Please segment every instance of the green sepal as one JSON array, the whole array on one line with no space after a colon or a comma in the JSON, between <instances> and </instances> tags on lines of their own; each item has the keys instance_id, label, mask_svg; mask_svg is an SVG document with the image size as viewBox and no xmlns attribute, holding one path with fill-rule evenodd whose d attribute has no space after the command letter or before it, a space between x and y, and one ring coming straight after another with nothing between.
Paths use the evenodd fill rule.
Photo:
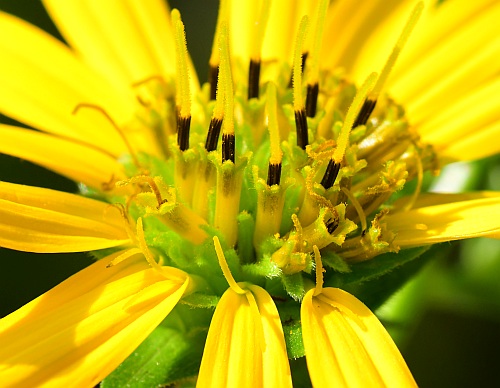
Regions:
<instances>
[{"instance_id":1,"label":"green sepal","mask_svg":"<svg viewBox=\"0 0 500 388\"><path fill-rule=\"evenodd\" d=\"M302 299L305 293L304 280L301 272L299 272L289 275L282 275L282 282L284 286L286 291L293 299L298 301Z\"/></svg>"},{"instance_id":2,"label":"green sepal","mask_svg":"<svg viewBox=\"0 0 500 388\"><path fill-rule=\"evenodd\" d=\"M213 295L208 295L201 293L193 293L186 296L179 302L193 308L215 308L219 301L220 297Z\"/></svg>"}]
</instances>

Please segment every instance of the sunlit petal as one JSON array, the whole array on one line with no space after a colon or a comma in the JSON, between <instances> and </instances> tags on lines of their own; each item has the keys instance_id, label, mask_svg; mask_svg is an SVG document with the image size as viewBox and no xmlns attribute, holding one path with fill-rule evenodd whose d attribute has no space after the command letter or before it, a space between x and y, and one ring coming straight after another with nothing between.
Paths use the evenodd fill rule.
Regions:
<instances>
[{"instance_id":1,"label":"sunlit petal","mask_svg":"<svg viewBox=\"0 0 500 388\"><path fill-rule=\"evenodd\" d=\"M79 143L39 132L6 125L0 125L0 152L27 160L54 171L72 180L83 183L93 188L102 189L104 184L114 179L124 179L123 168L113 157L101 151Z\"/></svg>"},{"instance_id":2,"label":"sunlit petal","mask_svg":"<svg viewBox=\"0 0 500 388\"><path fill-rule=\"evenodd\" d=\"M61 0L44 0L44 4L64 36L89 65L116 85L128 86L155 76L169 77L174 75L175 71L175 56L173 35L168 10L164 2L157 0L131 0L98 2L86 0L69 1ZM191 76L194 87L199 88L196 75L192 67ZM107 16L113 14L113 19Z\"/></svg>"},{"instance_id":3,"label":"sunlit petal","mask_svg":"<svg viewBox=\"0 0 500 388\"><path fill-rule=\"evenodd\" d=\"M500 214L500 195L494 194L490 197L483 198L480 194L474 199L465 199L457 202L452 199L453 195L447 195L443 198L438 194L426 194L424 205L409 211L401 211L387 216L384 220L389 228L397 234L394 243L402 247L409 247L474 237L496 237L500 231L500 225L498 221L498 214ZM457 199L462 195L458 194Z\"/></svg>"},{"instance_id":4,"label":"sunlit petal","mask_svg":"<svg viewBox=\"0 0 500 388\"><path fill-rule=\"evenodd\" d=\"M0 97L0 110L5 114L39 129L106 148L112 153L120 154L125 148L117 133L99 112L82 111L75 115L71 114L78 104L86 102L98 105L119 121L127 121L131 118L133 102L131 95L117 91L77 60L68 48L54 38L33 26L21 20L4 13L0 13L0 28L5 36L15 36L16 39L0 39L0 48L4 54L9 56L9 61L0 61L0 82L2 86Z\"/></svg>"},{"instance_id":5,"label":"sunlit petal","mask_svg":"<svg viewBox=\"0 0 500 388\"><path fill-rule=\"evenodd\" d=\"M324 288L319 296L314 296L315 289L308 291L303 299L301 309L302 332L308 368L313 385L317 387L331 386L334 381L336 386L343 387L358 386L362 387L373 386L388 386L401 387L416 386L414 380L397 348L389 335L373 313L361 302L353 296L342 290L334 288Z\"/></svg>"},{"instance_id":6,"label":"sunlit petal","mask_svg":"<svg viewBox=\"0 0 500 388\"><path fill-rule=\"evenodd\" d=\"M4 386L67 386L92 387L99 382L122 362L168 314L185 292L189 282L187 276L180 271L163 266L163 273L151 268L140 254L108 268L108 263L122 252L119 252L90 266L0 321L0 378Z\"/></svg>"},{"instance_id":7,"label":"sunlit petal","mask_svg":"<svg viewBox=\"0 0 500 388\"><path fill-rule=\"evenodd\" d=\"M225 292L218 304L211 322L198 379L198 387L291 387L291 378L281 323L275 306L269 294L258 286L249 285L247 294L237 294L231 287Z\"/></svg>"},{"instance_id":8,"label":"sunlit petal","mask_svg":"<svg viewBox=\"0 0 500 388\"><path fill-rule=\"evenodd\" d=\"M33 252L76 252L107 248L127 244L129 240L125 226L125 220L119 211L109 204L79 196L47 189L0 182L0 246L18 250Z\"/></svg>"}]
</instances>

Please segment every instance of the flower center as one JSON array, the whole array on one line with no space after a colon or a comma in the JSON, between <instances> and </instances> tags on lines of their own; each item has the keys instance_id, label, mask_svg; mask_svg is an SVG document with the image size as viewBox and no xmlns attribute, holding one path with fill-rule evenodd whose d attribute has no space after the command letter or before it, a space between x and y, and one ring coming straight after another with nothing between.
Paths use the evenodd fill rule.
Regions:
<instances>
[{"instance_id":1,"label":"flower center","mask_svg":"<svg viewBox=\"0 0 500 388\"><path fill-rule=\"evenodd\" d=\"M419 137L406 120L403 108L381 92L384 83L421 11L421 3L415 8L380 75L373 73L359 89L340 70L320 71L320 46L327 1L321 1L313 27L313 45L306 51L304 47L309 21L303 17L296 37L293 64L261 62L260 52L270 9L264 5L259 16L255 42L246 69L240 59L229 57L228 26L223 18L218 22L215 51L210 61L210 82L194 95L191 91L188 60L183 26L179 13L174 9L172 19L176 35L177 74L175 79L152 78L137 85L138 98L142 106L136 118L149 128L158 143L152 147L156 152L131 154L136 161L124 157L123 162L130 179L117 185L132 185L134 194L109 200L124 203L131 218L144 223L144 240L167 264L205 278L211 293L220 294L225 284L212 243L214 236L220 240L219 254L224 251L226 264L237 281L247 281L272 288L273 279L281 280L288 295L299 300L313 277L314 251L326 267L338 269L339 263L366 260L388 251L398 251L399 247L393 244L394 234L384 225L384 217L391 208L400 191L418 192L424 172L436 170L436 156L431 146L420 142ZM271 81L260 77L272 69L278 75ZM328 285L328 271L323 282Z\"/></svg>"}]
</instances>

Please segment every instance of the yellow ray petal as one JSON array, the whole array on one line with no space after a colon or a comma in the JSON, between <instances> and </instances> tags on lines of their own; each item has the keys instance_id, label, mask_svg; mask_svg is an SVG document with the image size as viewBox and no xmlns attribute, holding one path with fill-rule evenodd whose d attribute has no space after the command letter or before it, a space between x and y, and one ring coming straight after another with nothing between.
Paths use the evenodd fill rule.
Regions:
<instances>
[{"instance_id":1,"label":"yellow ray petal","mask_svg":"<svg viewBox=\"0 0 500 388\"><path fill-rule=\"evenodd\" d=\"M81 182L93 188L102 189L104 184L114 180L124 179L122 167L116 160L109 155L85 145L35 131L0 124L0 152L39 164L77 182Z\"/></svg>"},{"instance_id":2,"label":"yellow ray petal","mask_svg":"<svg viewBox=\"0 0 500 388\"><path fill-rule=\"evenodd\" d=\"M497 21L500 16L500 4L486 10L456 31L434 46L417 61L406 68L404 72L398 78L393 78L390 86L391 94L400 102L404 103L412 123L417 123L429 117L433 112L437 112L445 105L449 104L450 97L460 96L493 77L498 71L498 50L500 49L499 28Z\"/></svg>"},{"instance_id":3,"label":"yellow ray petal","mask_svg":"<svg viewBox=\"0 0 500 388\"><path fill-rule=\"evenodd\" d=\"M432 143L442 157L454 160L470 160L488 156L500 152L500 145L498 141L498 130L500 102L497 96L500 91L500 77L497 77L494 81L485 83L470 93L458 98L447 107L418 126L418 131L421 135L423 140Z\"/></svg>"},{"instance_id":4,"label":"yellow ray petal","mask_svg":"<svg viewBox=\"0 0 500 388\"><path fill-rule=\"evenodd\" d=\"M175 61L172 60L175 58L175 44L170 14L170 10L167 4L161 0L127 0L129 7L148 46L161 70L161 74L166 78L175 74ZM189 55L189 65L190 85L192 97L200 88L196 71Z\"/></svg>"},{"instance_id":5,"label":"yellow ray petal","mask_svg":"<svg viewBox=\"0 0 500 388\"><path fill-rule=\"evenodd\" d=\"M296 0L273 0L271 4L270 15L262 49L262 57L263 61L276 60L283 62L292 63L294 38L296 36L302 16L307 13L307 7L312 8L309 2L305 2Z\"/></svg>"},{"instance_id":6,"label":"yellow ray petal","mask_svg":"<svg viewBox=\"0 0 500 388\"><path fill-rule=\"evenodd\" d=\"M102 249L125 244L129 242L124 220L118 209L108 204L80 196L46 189L0 182L0 246L22 251L37 252L75 252Z\"/></svg>"},{"instance_id":7,"label":"yellow ray petal","mask_svg":"<svg viewBox=\"0 0 500 388\"><path fill-rule=\"evenodd\" d=\"M125 148L117 133L101 115L95 112L82 112L77 115L71 115L74 108L82 102L91 102L100 106L117 119L128 121L131 117L135 103L130 94L118 92L102 78L90 71L78 61L67 47L44 32L29 24L5 13L0 13L0 28L5 36L15 36L17 39L1 39L0 49L10 60L0 61L0 81L2 88L0 95L0 110L7 115L40 129L106 148L112 153L120 154Z\"/></svg>"},{"instance_id":8,"label":"yellow ray petal","mask_svg":"<svg viewBox=\"0 0 500 388\"><path fill-rule=\"evenodd\" d=\"M500 193L493 191L480 191L482 192L454 193L450 194L446 193L424 193L419 195L417 199L413 204L412 209L446 204L464 201L471 201L480 199L497 198ZM403 209L410 198L405 197L398 200L393 204L396 209Z\"/></svg>"},{"instance_id":9,"label":"yellow ray petal","mask_svg":"<svg viewBox=\"0 0 500 388\"><path fill-rule=\"evenodd\" d=\"M403 211L388 215L383 219L389 229L396 233L395 244L401 247L409 247L474 237L497 237L500 232L500 220L498 216L500 212L500 195L488 196L481 198L482 194L478 195L479 199L470 199L466 197L461 201L455 201L451 203L444 203L441 194L428 194L425 198L426 205L409 211ZM452 194L446 199L451 200Z\"/></svg>"},{"instance_id":10,"label":"yellow ray petal","mask_svg":"<svg viewBox=\"0 0 500 388\"><path fill-rule=\"evenodd\" d=\"M197 387L292 387L291 378L281 323L277 310L269 294L260 287L238 283L249 290L246 294L238 294L231 287L225 292L218 304L210 326L199 374Z\"/></svg>"},{"instance_id":11,"label":"yellow ray petal","mask_svg":"<svg viewBox=\"0 0 500 388\"><path fill-rule=\"evenodd\" d=\"M322 65L326 68L332 68L336 66L340 66L345 67L349 73L357 57L362 53L359 49L364 43L373 31L379 26L384 26L391 14L400 7L407 7L408 11L405 15L408 15L415 1L403 0L392 0L386 1L378 0L358 2L347 0L339 0L332 3L327 15L326 23L324 31L322 49ZM398 21L402 27L407 19ZM361 81L366 77L368 73L362 75ZM395 33L395 39L396 41L399 31ZM380 70L372 68L370 72ZM386 57L391 52L389 48Z\"/></svg>"},{"instance_id":12,"label":"yellow ray petal","mask_svg":"<svg viewBox=\"0 0 500 388\"><path fill-rule=\"evenodd\" d=\"M317 387L336 386L340 387L355 386L388 386L401 387L416 386L415 382L397 348L387 332L372 312L361 302L353 296L342 290L334 288L324 288L319 296L314 296L314 288L307 292L302 302L301 310L302 332L308 368L313 385Z\"/></svg>"},{"instance_id":13,"label":"yellow ray petal","mask_svg":"<svg viewBox=\"0 0 500 388\"><path fill-rule=\"evenodd\" d=\"M438 45L450 36L478 17L482 13L496 4L497 0L479 0L475 1L465 0L442 1L437 8L431 4L427 3L426 11L417 25L412 35L411 42L405 49L398 60L398 64L392 72L393 79L398 79L409 68L416 64ZM377 42L373 40L374 46Z\"/></svg>"},{"instance_id":14,"label":"yellow ray petal","mask_svg":"<svg viewBox=\"0 0 500 388\"><path fill-rule=\"evenodd\" d=\"M190 282L184 273L184 280L179 279L180 271L163 267L163 273L151 268L141 254L108 268L107 264L121 253L121 251L86 268L46 293L0 321L0 379L6 386L66 386L93 387L121 363L152 331L168 314L182 296Z\"/></svg>"},{"instance_id":15,"label":"yellow ray petal","mask_svg":"<svg viewBox=\"0 0 500 388\"><path fill-rule=\"evenodd\" d=\"M100 2L81 0L72 1L48 0L43 3L63 35L68 41L83 57L89 64L109 79L114 79L117 84L130 85L134 82L140 81L152 76L160 74L159 69L141 35L125 1L110 1Z\"/></svg>"},{"instance_id":16,"label":"yellow ray petal","mask_svg":"<svg viewBox=\"0 0 500 388\"><path fill-rule=\"evenodd\" d=\"M367 32L354 52L355 60L353 59L349 68L350 75L355 82L362 82L367 75L374 71L380 72L392 51L413 9L419 1L414 0L412 1L401 1L395 4L393 9L385 16L384 22L376 25L373 30ZM403 48L402 53L406 51L408 46L412 46L415 33L415 29L421 24L421 21L432 7L427 4L418 20L409 37L408 42ZM400 67L399 56L396 62L395 68ZM382 7L386 7L383 3Z\"/></svg>"},{"instance_id":17,"label":"yellow ray petal","mask_svg":"<svg viewBox=\"0 0 500 388\"><path fill-rule=\"evenodd\" d=\"M465 160L473 160L496 154L500 152L500 142L498 141L500 132L500 121L496 121L491 124L481 128L465 137L455 141L444 148L440 152L441 157L450 161Z\"/></svg>"},{"instance_id":18,"label":"yellow ray petal","mask_svg":"<svg viewBox=\"0 0 500 388\"><path fill-rule=\"evenodd\" d=\"M452 143L455 139L459 139L477 131L486 125L499 120L500 101L497 97L500 92L500 76L495 79L485 83L467 94L456 96L455 101L450 101L447 107L440 111L418 126L418 131L424 141L429 142L435 145L446 145Z\"/></svg>"},{"instance_id":19,"label":"yellow ray petal","mask_svg":"<svg viewBox=\"0 0 500 388\"><path fill-rule=\"evenodd\" d=\"M246 67L248 61L249 63L251 48L251 42L252 34L250 33L253 29L252 25L257 18L257 14L260 8L261 1L255 2L248 0L237 1L233 0L229 0L229 24L228 29L230 36L230 52L232 58L240 58Z\"/></svg>"},{"instance_id":20,"label":"yellow ray petal","mask_svg":"<svg viewBox=\"0 0 500 388\"><path fill-rule=\"evenodd\" d=\"M426 91L416 91L405 104L407 114L411 123L417 124L440 112L452 99L466 94L483 83L488 82L498 73L498 66L495 62L496 60L498 64L498 52L500 52L500 37L492 41L484 44L472 54L462 63L457 63L450 60L448 63L449 67L443 69L443 74L432 74L430 68L428 73L421 73L426 75L420 80L422 85L428 82ZM443 56L441 59L447 61L446 54L447 51L443 51ZM399 93L395 91L396 99ZM410 90L412 85L407 85ZM410 82L415 83L416 79Z\"/></svg>"},{"instance_id":21,"label":"yellow ray petal","mask_svg":"<svg viewBox=\"0 0 500 388\"><path fill-rule=\"evenodd\" d=\"M175 75L174 43L171 25L165 3L159 0L148 0L144 1L132 0L99 2L84 0L79 0L68 2L64 0L44 0L43 3L66 39L79 53L88 64L107 78L114 84L123 87L129 87L134 83L142 81L154 76L162 76L166 78ZM197 89L199 88L196 74L192 68L192 85Z\"/></svg>"}]
</instances>

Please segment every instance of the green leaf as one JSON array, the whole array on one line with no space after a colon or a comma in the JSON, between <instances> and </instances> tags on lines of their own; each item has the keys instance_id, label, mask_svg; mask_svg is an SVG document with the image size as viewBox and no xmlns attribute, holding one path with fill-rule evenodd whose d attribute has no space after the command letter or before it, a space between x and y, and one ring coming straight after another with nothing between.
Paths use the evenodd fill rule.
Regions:
<instances>
[{"instance_id":1,"label":"green leaf","mask_svg":"<svg viewBox=\"0 0 500 388\"><path fill-rule=\"evenodd\" d=\"M177 383L182 380L183 384L190 384L197 377L211 315L213 311L206 309L194 309L178 305L167 318L122 364L101 383L101 388L144 387L156 387Z\"/></svg>"},{"instance_id":2,"label":"green leaf","mask_svg":"<svg viewBox=\"0 0 500 388\"><path fill-rule=\"evenodd\" d=\"M391 295L418 272L434 255L437 247L424 246L400 251L399 253L388 253L380 255L366 262L356 263L351 265L351 272L342 274L335 274L328 279L328 283L324 286L331 286L341 288L353 294L365 303L369 308L374 309L378 307Z\"/></svg>"}]
</instances>

